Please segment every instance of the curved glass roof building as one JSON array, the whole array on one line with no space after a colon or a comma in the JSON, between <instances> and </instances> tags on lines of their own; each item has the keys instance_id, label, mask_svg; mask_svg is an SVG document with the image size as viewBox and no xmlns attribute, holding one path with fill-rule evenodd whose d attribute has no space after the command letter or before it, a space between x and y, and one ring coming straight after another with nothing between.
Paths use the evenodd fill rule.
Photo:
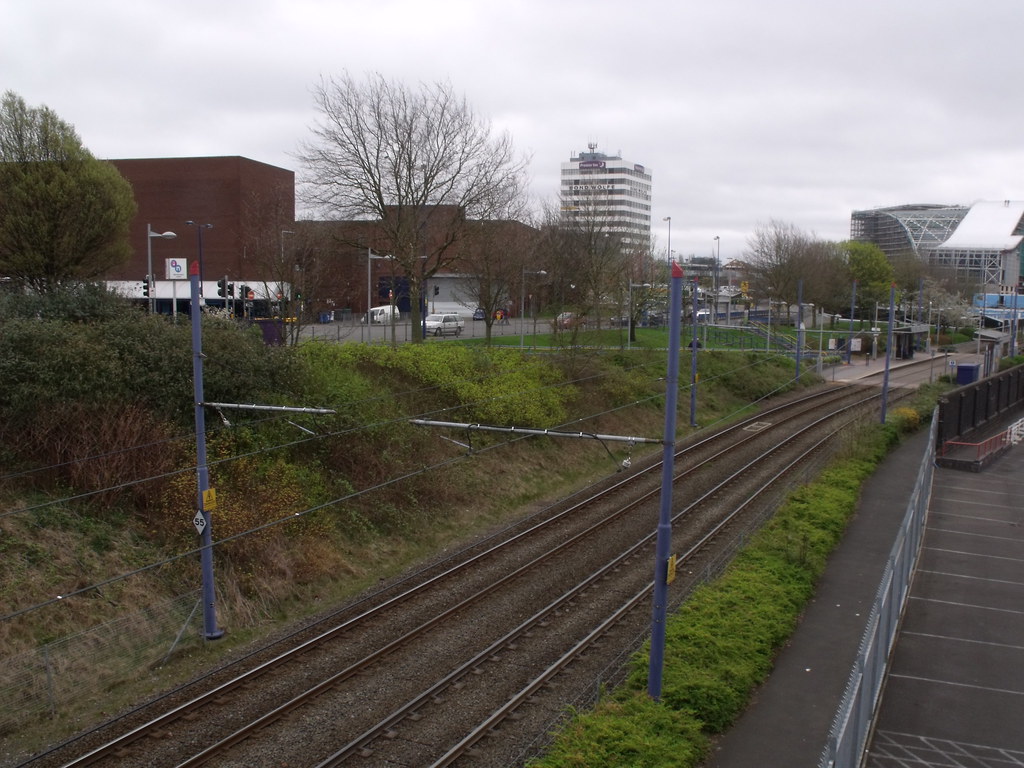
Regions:
<instances>
[{"instance_id":1,"label":"curved glass roof building","mask_svg":"<svg viewBox=\"0 0 1024 768\"><path fill-rule=\"evenodd\" d=\"M850 239L874 243L891 259L896 256L911 254L931 264L948 269L960 277L976 282L987 293L1014 293L1021 279L1021 254L1024 237L1024 202L1006 200L1002 201L979 201L970 206L928 205L909 205L852 212Z\"/></svg>"}]
</instances>

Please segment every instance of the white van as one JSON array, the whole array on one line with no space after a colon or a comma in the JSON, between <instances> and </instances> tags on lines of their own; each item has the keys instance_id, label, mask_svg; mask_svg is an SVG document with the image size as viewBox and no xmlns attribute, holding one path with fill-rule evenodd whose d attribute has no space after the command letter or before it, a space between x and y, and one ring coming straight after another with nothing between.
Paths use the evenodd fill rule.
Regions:
<instances>
[{"instance_id":1,"label":"white van","mask_svg":"<svg viewBox=\"0 0 1024 768\"><path fill-rule=\"evenodd\" d=\"M368 315L364 314L361 321L364 325L368 322L371 324L381 324L390 323L393 315L395 322L399 320L400 314L397 307L389 305L374 307L370 309Z\"/></svg>"}]
</instances>

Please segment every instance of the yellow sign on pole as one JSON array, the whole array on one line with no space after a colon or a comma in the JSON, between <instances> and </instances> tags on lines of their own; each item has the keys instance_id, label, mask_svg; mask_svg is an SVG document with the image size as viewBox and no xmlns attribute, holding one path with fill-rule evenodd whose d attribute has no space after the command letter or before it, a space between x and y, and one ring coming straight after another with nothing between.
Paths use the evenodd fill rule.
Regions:
<instances>
[{"instance_id":1,"label":"yellow sign on pole","mask_svg":"<svg viewBox=\"0 0 1024 768\"><path fill-rule=\"evenodd\" d=\"M214 488L203 490L203 506L204 510L209 511L215 510L217 505L216 496L216 492Z\"/></svg>"},{"instance_id":2,"label":"yellow sign on pole","mask_svg":"<svg viewBox=\"0 0 1024 768\"><path fill-rule=\"evenodd\" d=\"M677 557L674 553L668 560L667 565L667 574L666 583L670 584L675 580L676 574Z\"/></svg>"}]
</instances>

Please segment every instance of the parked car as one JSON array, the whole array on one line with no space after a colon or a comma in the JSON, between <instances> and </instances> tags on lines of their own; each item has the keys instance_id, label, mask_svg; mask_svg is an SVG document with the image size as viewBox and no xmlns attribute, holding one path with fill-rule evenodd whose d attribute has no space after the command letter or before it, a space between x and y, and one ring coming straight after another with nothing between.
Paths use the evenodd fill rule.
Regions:
<instances>
[{"instance_id":1,"label":"parked car","mask_svg":"<svg viewBox=\"0 0 1024 768\"><path fill-rule=\"evenodd\" d=\"M393 317L396 321L401 317L397 307L389 305L385 305L371 308L367 314L363 316L361 322L365 325L369 319L369 324L379 324L390 323Z\"/></svg>"},{"instance_id":2,"label":"parked car","mask_svg":"<svg viewBox=\"0 0 1024 768\"><path fill-rule=\"evenodd\" d=\"M554 319L554 326L556 330L564 330L577 328L581 329L585 328L586 324L585 317L573 312L562 312Z\"/></svg>"},{"instance_id":3,"label":"parked car","mask_svg":"<svg viewBox=\"0 0 1024 768\"><path fill-rule=\"evenodd\" d=\"M425 322L426 333L436 336L450 335L459 336L463 330L464 322L457 314L431 314L426 317Z\"/></svg>"},{"instance_id":4,"label":"parked car","mask_svg":"<svg viewBox=\"0 0 1024 768\"><path fill-rule=\"evenodd\" d=\"M486 313L485 309L481 307L478 307L474 310L472 319L475 321L483 321L486 317Z\"/></svg>"}]
</instances>

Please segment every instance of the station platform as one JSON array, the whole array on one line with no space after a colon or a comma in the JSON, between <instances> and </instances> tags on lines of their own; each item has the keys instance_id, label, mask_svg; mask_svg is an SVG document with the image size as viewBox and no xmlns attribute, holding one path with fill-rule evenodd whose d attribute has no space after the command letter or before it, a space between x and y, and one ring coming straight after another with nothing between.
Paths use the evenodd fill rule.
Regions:
<instances>
[{"instance_id":1,"label":"station platform","mask_svg":"<svg viewBox=\"0 0 1024 768\"><path fill-rule=\"evenodd\" d=\"M1011 447L978 472L936 467L922 553L896 643L865 765L869 768L917 766L1024 766L1024 730L1019 726L1024 697L1024 513L1018 500L1024 492L1024 447ZM716 743L703 768L750 768L754 766L818 766L855 660L868 616L927 446L928 435L924 431L908 440L882 463L864 489L855 514L792 638L779 654L769 679L757 690L747 711Z\"/></svg>"}]
</instances>

